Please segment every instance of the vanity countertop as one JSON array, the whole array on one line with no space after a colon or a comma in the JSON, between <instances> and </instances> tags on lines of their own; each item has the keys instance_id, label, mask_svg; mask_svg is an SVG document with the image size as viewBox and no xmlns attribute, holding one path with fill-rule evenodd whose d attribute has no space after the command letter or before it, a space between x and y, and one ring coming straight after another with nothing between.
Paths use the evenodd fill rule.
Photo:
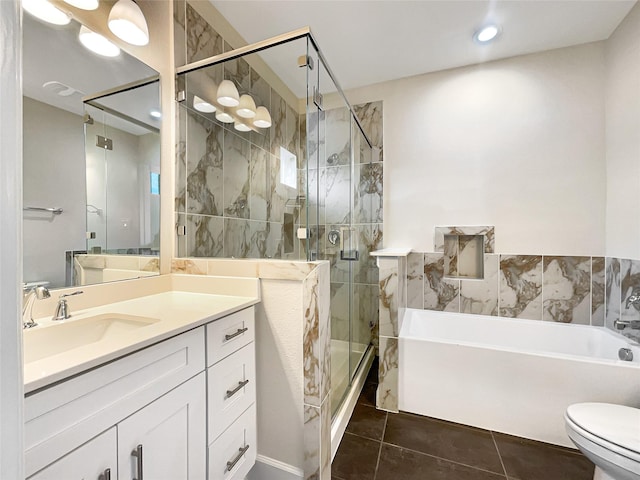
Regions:
<instances>
[{"instance_id":1,"label":"vanity countertop","mask_svg":"<svg viewBox=\"0 0 640 480\"><path fill-rule=\"evenodd\" d=\"M29 393L156 343L256 304L260 301L259 297L223 295L177 291L168 291L72 312L72 317L68 320L53 322L49 317L35 320L40 326L24 332L25 353L24 380L25 395ZM58 330L56 341L62 343L69 342L69 347L59 353L51 355L38 350L45 350L51 342L53 330L67 324L69 328L74 321L87 325L82 331L83 340L73 340L74 335L78 336L77 330L73 335L65 335L64 328ZM108 336L103 333L110 328ZM114 324L108 323L115 318ZM130 325L139 325L133 329ZM99 338L98 342L90 338Z\"/></svg>"}]
</instances>

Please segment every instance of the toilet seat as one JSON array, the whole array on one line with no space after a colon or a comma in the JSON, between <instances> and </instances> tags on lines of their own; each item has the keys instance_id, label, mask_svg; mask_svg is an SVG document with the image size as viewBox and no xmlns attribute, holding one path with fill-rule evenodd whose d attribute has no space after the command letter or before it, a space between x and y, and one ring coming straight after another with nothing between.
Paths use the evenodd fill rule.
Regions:
<instances>
[{"instance_id":1,"label":"toilet seat","mask_svg":"<svg viewBox=\"0 0 640 480\"><path fill-rule=\"evenodd\" d=\"M635 461L640 463L640 409L617 405L601 403L582 403L569 406L566 412L567 421L576 433L601 446Z\"/></svg>"}]
</instances>

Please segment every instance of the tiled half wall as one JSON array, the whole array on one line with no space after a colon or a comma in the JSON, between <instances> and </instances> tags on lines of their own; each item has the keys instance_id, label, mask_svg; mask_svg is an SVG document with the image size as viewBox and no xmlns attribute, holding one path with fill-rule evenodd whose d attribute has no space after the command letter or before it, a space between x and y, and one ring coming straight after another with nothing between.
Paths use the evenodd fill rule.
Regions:
<instances>
[{"instance_id":1,"label":"tiled half wall","mask_svg":"<svg viewBox=\"0 0 640 480\"><path fill-rule=\"evenodd\" d=\"M603 326L614 329L614 319L640 319L640 313L632 307L625 308L626 301L635 288L640 288L640 261L606 257L484 254L484 279L472 280L448 278L444 275L445 252L412 252L407 257L407 307L421 309L568 323L584 325ZM625 329L619 333L640 341L640 331Z\"/></svg>"}]
</instances>

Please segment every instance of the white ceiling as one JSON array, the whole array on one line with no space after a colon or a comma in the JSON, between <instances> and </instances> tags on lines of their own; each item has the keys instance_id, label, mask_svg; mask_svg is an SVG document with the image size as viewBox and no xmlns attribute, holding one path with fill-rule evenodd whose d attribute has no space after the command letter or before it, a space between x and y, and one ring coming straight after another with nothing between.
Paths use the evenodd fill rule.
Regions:
<instances>
[{"instance_id":1,"label":"white ceiling","mask_svg":"<svg viewBox=\"0 0 640 480\"><path fill-rule=\"evenodd\" d=\"M634 5L636 0L544 0L406 1L341 0L327 1L308 0L286 1L209 0L249 43L258 41L309 25L342 88L349 89L395 79L519 55L607 39ZM477 28L491 20L502 26L502 36L490 45L478 45L471 40Z\"/></svg>"},{"instance_id":2,"label":"white ceiling","mask_svg":"<svg viewBox=\"0 0 640 480\"><path fill-rule=\"evenodd\" d=\"M108 58L97 55L83 47L77 38L80 26L75 20L65 26L54 26L37 20L25 13L23 19L23 85L24 95L39 101L82 116L84 112L83 97L92 95L136 81L155 76L157 72L133 57L122 51L118 57ZM115 109L120 112L155 128L159 128L159 121L150 117L148 112L152 109L159 109L159 95L157 85L155 91L151 88L138 89L136 95L122 94L101 99L98 103ZM110 116L108 121L110 125L136 135L147 134L148 130L126 121ZM58 82L77 91L70 96L61 96L56 93L63 88L53 89L42 88L44 84L51 81Z\"/></svg>"}]
</instances>

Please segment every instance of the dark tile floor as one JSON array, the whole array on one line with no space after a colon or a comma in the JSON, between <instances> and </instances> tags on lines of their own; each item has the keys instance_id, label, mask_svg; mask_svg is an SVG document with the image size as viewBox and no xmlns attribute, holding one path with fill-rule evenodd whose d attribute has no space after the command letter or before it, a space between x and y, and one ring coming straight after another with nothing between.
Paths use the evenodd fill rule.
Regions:
<instances>
[{"instance_id":1,"label":"dark tile floor","mask_svg":"<svg viewBox=\"0 0 640 480\"><path fill-rule=\"evenodd\" d=\"M332 465L332 480L592 480L594 465L577 451L485 430L406 413L390 414L375 409L375 394L377 382L377 362L374 363Z\"/></svg>"}]
</instances>

